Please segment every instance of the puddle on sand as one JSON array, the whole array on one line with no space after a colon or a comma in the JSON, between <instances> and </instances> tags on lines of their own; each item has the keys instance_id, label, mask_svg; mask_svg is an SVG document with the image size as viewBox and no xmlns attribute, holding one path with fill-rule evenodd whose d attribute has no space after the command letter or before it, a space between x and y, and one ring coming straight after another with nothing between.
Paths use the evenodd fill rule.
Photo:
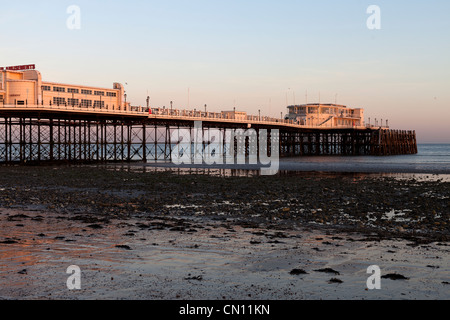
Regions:
<instances>
[{"instance_id":1,"label":"puddle on sand","mask_svg":"<svg viewBox=\"0 0 450 320\"><path fill-rule=\"evenodd\" d=\"M78 221L68 220L53 213L0 209L0 243L0 263L0 299L210 299L225 299L289 300L297 299L450 299L449 285L443 282L450 282L450 247L446 244L432 244L413 247L406 241L367 242L362 236L343 234L325 234L321 231L305 230L300 227L289 231L260 228L245 228L229 218L188 217L180 218L145 218L125 220L115 220L99 229L93 229ZM410 279L401 281L382 279L382 290L366 290L367 268L372 265L379 265L383 274L398 273ZM70 265L78 265L82 271L82 290L70 292L65 285L69 275L65 272ZM331 268L340 274L321 273L314 270ZM305 275L291 275L290 271L296 268L306 271ZM343 283L329 283L330 278L339 278ZM173 228L182 225L186 228ZM120 248L116 245L129 246Z\"/></svg>"}]
</instances>

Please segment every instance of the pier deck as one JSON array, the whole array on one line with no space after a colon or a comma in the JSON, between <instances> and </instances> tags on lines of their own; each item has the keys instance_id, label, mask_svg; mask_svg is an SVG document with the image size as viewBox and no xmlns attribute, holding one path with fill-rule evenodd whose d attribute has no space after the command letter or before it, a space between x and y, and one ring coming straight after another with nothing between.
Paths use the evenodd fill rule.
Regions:
<instances>
[{"instance_id":1,"label":"pier deck","mask_svg":"<svg viewBox=\"0 0 450 320\"><path fill-rule=\"evenodd\" d=\"M181 129L193 130L195 121L201 121L204 130L215 129L223 131L234 129L255 130L258 135L260 130L279 131L280 156L369 155L379 156L409 154L417 154L416 132L394 130L384 127L340 127L299 125L291 120L278 119L256 116L249 116L245 119L226 119L215 113L192 112L188 115L176 115L168 109L166 114L150 114L144 110L126 111L58 106L19 106L5 105L0 107L0 163L67 162L147 161L170 160L173 142L171 138L174 130Z\"/></svg>"}]
</instances>

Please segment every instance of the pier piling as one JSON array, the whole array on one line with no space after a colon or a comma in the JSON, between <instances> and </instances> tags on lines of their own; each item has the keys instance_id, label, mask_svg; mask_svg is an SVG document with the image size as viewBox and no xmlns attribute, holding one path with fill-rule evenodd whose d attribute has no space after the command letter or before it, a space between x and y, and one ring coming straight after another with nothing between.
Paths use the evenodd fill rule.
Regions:
<instances>
[{"instance_id":1,"label":"pier piling","mask_svg":"<svg viewBox=\"0 0 450 320\"><path fill-rule=\"evenodd\" d=\"M138 161L142 162L163 160L170 161L173 147L171 139L174 130L185 128L192 133L195 121L183 119L163 119L133 116L101 115L43 112L1 112L0 117L0 163L6 164L23 163L65 162L69 163L86 162L125 162ZM414 154L418 152L415 131L406 131L377 128L301 128L261 124L255 124L251 126L259 138L260 130L268 130L268 134L275 129L279 130L280 157L313 156L360 156L364 155L383 156ZM228 129L249 129L249 124L237 122L213 122L203 121L203 130L212 129L221 130L224 140ZM246 140L245 149L250 145Z\"/></svg>"}]
</instances>

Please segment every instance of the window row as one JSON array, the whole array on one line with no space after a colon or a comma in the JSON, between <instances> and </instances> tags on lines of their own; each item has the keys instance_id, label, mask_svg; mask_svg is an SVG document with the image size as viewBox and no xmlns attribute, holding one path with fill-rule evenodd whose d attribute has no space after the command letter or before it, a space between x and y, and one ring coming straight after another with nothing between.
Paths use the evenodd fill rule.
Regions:
<instances>
[{"instance_id":1,"label":"window row","mask_svg":"<svg viewBox=\"0 0 450 320\"><path fill-rule=\"evenodd\" d=\"M57 105L64 104L66 103L66 99L65 98L55 97L53 99L53 103Z\"/></svg>"},{"instance_id":2,"label":"window row","mask_svg":"<svg viewBox=\"0 0 450 320\"><path fill-rule=\"evenodd\" d=\"M61 87L53 87L53 91L56 92L65 92L65 88Z\"/></svg>"},{"instance_id":3,"label":"window row","mask_svg":"<svg viewBox=\"0 0 450 320\"><path fill-rule=\"evenodd\" d=\"M67 103L65 98L57 97L53 97L53 104L56 105L78 106L86 107L90 107L94 106L94 108L104 108L105 106L105 102L103 101L94 101L85 99L81 99L81 101L78 99L67 98Z\"/></svg>"},{"instance_id":4,"label":"window row","mask_svg":"<svg viewBox=\"0 0 450 320\"><path fill-rule=\"evenodd\" d=\"M88 95L93 95L93 90L81 89L81 94ZM80 90L79 89L71 88L67 88L67 93L72 93L79 94ZM53 87L53 92L66 92L66 89L62 87ZM117 97L117 93L115 92L106 92L106 96L111 97ZM103 91L95 91L94 90L94 95L101 96L105 96L105 92ZM52 91L52 90L51 86L43 85L42 88L43 91Z\"/></svg>"}]
</instances>

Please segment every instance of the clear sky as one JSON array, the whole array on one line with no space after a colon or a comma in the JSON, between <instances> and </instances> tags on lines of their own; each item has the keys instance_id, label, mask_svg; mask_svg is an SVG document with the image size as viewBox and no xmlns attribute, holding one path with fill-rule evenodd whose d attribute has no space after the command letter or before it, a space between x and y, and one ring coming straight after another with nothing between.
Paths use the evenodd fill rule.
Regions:
<instances>
[{"instance_id":1,"label":"clear sky","mask_svg":"<svg viewBox=\"0 0 450 320\"><path fill-rule=\"evenodd\" d=\"M450 142L450 0L423 1L333 0L302 1L298 0L231 0L225 1L211 0L117 1L113 0L29 1L2 1L0 13L0 66L34 64L42 72L44 80L107 87L112 87L113 82L125 83L129 101L134 105L144 105L148 90L152 106L168 106L171 100L176 108L202 108L206 103L210 111L230 110L235 106L240 110L274 116L286 111L286 95L289 104L306 102L306 92L309 102L338 103L366 109L366 118L389 119L390 126L397 129L416 129L420 142ZM370 15L366 11L371 4L381 8L381 30L368 30L366 22ZM70 30L66 24L70 4L80 7L80 29Z\"/></svg>"}]
</instances>

